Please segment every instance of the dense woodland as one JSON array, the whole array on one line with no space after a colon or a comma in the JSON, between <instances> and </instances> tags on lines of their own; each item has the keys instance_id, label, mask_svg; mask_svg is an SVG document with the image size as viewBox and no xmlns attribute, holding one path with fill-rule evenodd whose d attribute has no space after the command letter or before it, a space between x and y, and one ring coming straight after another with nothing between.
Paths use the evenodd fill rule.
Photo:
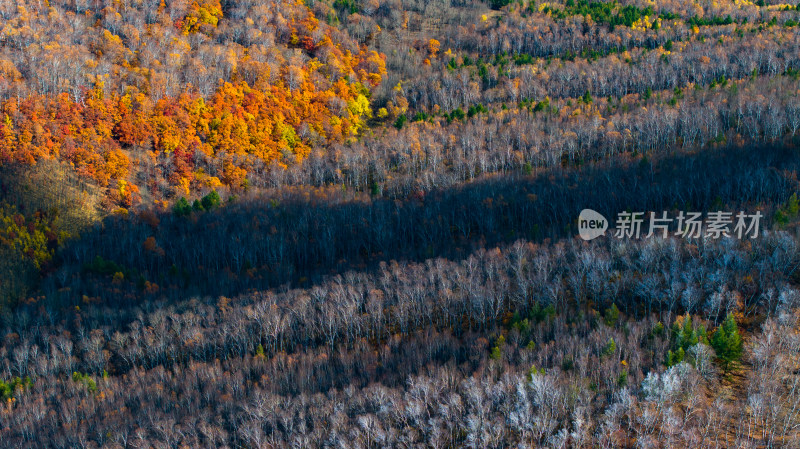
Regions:
<instances>
[{"instance_id":1,"label":"dense woodland","mask_svg":"<svg viewBox=\"0 0 800 449\"><path fill-rule=\"evenodd\" d=\"M0 448L431 448L800 448L800 134L800 5L770 1L578 0L298 0L265 2L253 0L0 0ZM589 243L577 237L577 214L586 207L613 218L620 212L742 211L764 215L758 237L617 239L611 232Z\"/></svg>"}]
</instances>

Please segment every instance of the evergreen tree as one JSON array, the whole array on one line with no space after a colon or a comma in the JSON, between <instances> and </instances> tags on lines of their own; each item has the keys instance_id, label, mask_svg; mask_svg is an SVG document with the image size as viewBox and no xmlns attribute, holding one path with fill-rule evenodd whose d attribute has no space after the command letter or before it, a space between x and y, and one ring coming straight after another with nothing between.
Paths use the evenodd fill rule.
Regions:
<instances>
[{"instance_id":1,"label":"evergreen tree","mask_svg":"<svg viewBox=\"0 0 800 449\"><path fill-rule=\"evenodd\" d=\"M718 327L713 336L711 341L711 345L715 351L719 359L722 361L724 370L727 372L731 362L737 361L741 358L742 352L742 342L734 316L729 313L723 323Z\"/></svg>"},{"instance_id":2,"label":"evergreen tree","mask_svg":"<svg viewBox=\"0 0 800 449\"><path fill-rule=\"evenodd\" d=\"M398 116L393 126L399 130L402 129L405 124L407 120L407 118L405 114Z\"/></svg>"},{"instance_id":3,"label":"evergreen tree","mask_svg":"<svg viewBox=\"0 0 800 449\"><path fill-rule=\"evenodd\" d=\"M500 360L502 357L502 348L505 344L505 338L502 334L497 340L495 345L492 349L490 354L490 358L494 360Z\"/></svg>"},{"instance_id":4,"label":"evergreen tree","mask_svg":"<svg viewBox=\"0 0 800 449\"><path fill-rule=\"evenodd\" d=\"M178 216L186 216L190 214L192 208L191 206L185 197L181 197L175 204L173 208L173 213Z\"/></svg>"},{"instance_id":5,"label":"evergreen tree","mask_svg":"<svg viewBox=\"0 0 800 449\"><path fill-rule=\"evenodd\" d=\"M608 356L613 355L616 351L617 347L616 346L615 340L613 338L609 338L602 352L603 357L604 356Z\"/></svg>"},{"instance_id":6,"label":"evergreen tree","mask_svg":"<svg viewBox=\"0 0 800 449\"><path fill-rule=\"evenodd\" d=\"M607 326L612 327L616 325L619 319L620 312L616 304L612 304L611 306L605 310L604 317L605 322Z\"/></svg>"},{"instance_id":7,"label":"evergreen tree","mask_svg":"<svg viewBox=\"0 0 800 449\"><path fill-rule=\"evenodd\" d=\"M201 204L205 210L210 210L215 207L219 205L221 201L220 195L215 191L217 190L213 190L201 199Z\"/></svg>"},{"instance_id":8,"label":"evergreen tree","mask_svg":"<svg viewBox=\"0 0 800 449\"><path fill-rule=\"evenodd\" d=\"M672 350L668 351L666 362L667 366L672 366L683 361L688 350L699 343L707 343L707 332L705 328L702 324L694 325L690 315L686 314L683 318L679 316L674 323L671 330L674 341Z\"/></svg>"}]
</instances>

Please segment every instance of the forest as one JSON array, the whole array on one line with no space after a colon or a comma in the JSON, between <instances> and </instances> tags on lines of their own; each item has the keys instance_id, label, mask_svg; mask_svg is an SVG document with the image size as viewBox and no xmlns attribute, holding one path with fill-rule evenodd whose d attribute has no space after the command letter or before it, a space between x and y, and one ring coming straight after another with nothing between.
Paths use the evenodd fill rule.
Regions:
<instances>
[{"instance_id":1,"label":"forest","mask_svg":"<svg viewBox=\"0 0 800 449\"><path fill-rule=\"evenodd\" d=\"M800 3L739 0L0 0L0 448L161 449L395 448L420 449L800 448ZM618 237L616 217L634 212L650 216L739 212L763 217L751 236L690 234L674 223L662 236ZM579 214L586 208L609 219L611 229L593 241L579 237Z\"/></svg>"}]
</instances>

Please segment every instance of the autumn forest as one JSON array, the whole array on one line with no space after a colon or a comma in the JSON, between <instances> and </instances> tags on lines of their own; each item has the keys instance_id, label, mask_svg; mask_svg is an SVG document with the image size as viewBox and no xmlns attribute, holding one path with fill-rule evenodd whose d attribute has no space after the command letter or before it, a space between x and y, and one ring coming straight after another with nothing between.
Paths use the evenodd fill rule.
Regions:
<instances>
[{"instance_id":1,"label":"autumn forest","mask_svg":"<svg viewBox=\"0 0 800 449\"><path fill-rule=\"evenodd\" d=\"M0 0L0 448L227 449L330 448L353 449L654 448L800 448L800 4L758 0ZM758 214L761 220L744 239L731 229L720 238L675 227L626 237L615 217L640 211L647 217L681 215L690 211ZM609 218L611 228L595 240L582 239L580 215L585 208Z\"/></svg>"}]
</instances>

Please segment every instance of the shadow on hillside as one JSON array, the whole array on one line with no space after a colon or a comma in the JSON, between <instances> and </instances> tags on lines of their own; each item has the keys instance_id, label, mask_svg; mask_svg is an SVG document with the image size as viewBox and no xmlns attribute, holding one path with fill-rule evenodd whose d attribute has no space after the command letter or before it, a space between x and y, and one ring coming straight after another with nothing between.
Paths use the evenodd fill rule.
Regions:
<instances>
[{"instance_id":1,"label":"shadow on hillside","mask_svg":"<svg viewBox=\"0 0 800 449\"><path fill-rule=\"evenodd\" d=\"M123 307L151 299L176 300L197 296L232 296L254 289L308 286L324 276L352 270L373 270L381 261L398 260L417 261L435 257L461 259L477 248L505 244L521 238L539 240L576 235L576 217L581 208L592 208L612 219L618 211L704 210L747 206L750 211L760 203L783 202L797 187L795 176L799 160L790 148L725 149L670 156L653 163L641 159L530 177L511 176L496 177L402 201L385 199L347 200L300 192L286 193L280 198L238 200L209 212L198 212L184 218L168 212L127 217L110 217L79 240L72 241L59 254L60 269L46 279L42 287L55 308L97 301L113 307Z\"/></svg>"}]
</instances>

